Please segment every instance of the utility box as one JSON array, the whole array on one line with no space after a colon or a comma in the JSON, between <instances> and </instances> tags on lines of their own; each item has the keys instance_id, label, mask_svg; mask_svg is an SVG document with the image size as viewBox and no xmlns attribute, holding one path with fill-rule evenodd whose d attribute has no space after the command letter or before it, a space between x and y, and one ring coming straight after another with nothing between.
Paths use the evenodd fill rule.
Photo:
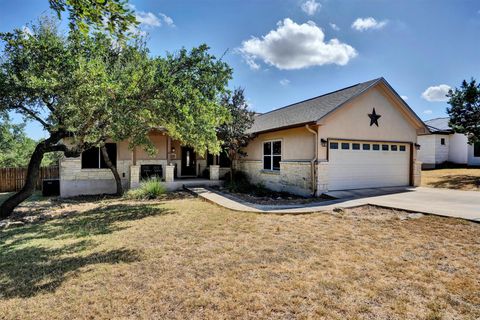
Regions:
<instances>
[{"instance_id":1,"label":"utility box","mask_svg":"<svg viewBox=\"0 0 480 320\"><path fill-rule=\"evenodd\" d=\"M45 196L59 196L60 194L60 180L58 179L44 179L42 183L42 195Z\"/></svg>"}]
</instances>

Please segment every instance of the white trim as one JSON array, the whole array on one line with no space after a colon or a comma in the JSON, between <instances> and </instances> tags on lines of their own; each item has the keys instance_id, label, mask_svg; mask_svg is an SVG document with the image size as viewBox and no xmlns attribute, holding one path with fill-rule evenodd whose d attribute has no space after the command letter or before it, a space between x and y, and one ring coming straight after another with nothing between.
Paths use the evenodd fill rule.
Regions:
<instances>
[{"instance_id":1,"label":"white trim","mask_svg":"<svg viewBox=\"0 0 480 320\"><path fill-rule=\"evenodd\" d=\"M267 172L269 171L274 172L280 172L280 167L278 170L274 169L273 168L273 157L276 156L280 156L278 155L274 155L273 152L273 143L276 142L280 142L281 144L280 162L282 162L283 158L283 154L284 146L283 139L271 139L269 140L264 140L261 145L262 149L262 171ZM266 143L270 143L271 145L271 154L267 155L264 154L264 144ZM269 156L270 158L270 163L271 161L270 168L272 169L265 169L264 166L265 160L265 156Z\"/></svg>"}]
</instances>

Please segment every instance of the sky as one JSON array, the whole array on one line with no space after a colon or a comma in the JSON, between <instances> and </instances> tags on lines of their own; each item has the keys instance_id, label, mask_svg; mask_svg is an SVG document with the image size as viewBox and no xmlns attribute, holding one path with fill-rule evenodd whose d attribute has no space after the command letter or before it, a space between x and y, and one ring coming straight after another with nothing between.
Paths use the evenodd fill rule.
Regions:
<instances>
[{"instance_id":1,"label":"sky","mask_svg":"<svg viewBox=\"0 0 480 320\"><path fill-rule=\"evenodd\" d=\"M404 0L400 1L380 0L230 0L129 0L140 22L139 32L147 34L149 47L153 55L162 55L206 43L217 57L224 55L223 59L233 67L234 72L230 87L243 87L252 110L264 112L374 78L384 77L423 120L446 116L447 105L445 94L452 87L458 87L463 79L480 78L480 62L477 55L480 50L480 1ZM50 13L47 0L0 0L0 32L21 28L35 21L41 15ZM37 124L31 123L27 127L28 136L37 139L46 135Z\"/></svg>"}]
</instances>

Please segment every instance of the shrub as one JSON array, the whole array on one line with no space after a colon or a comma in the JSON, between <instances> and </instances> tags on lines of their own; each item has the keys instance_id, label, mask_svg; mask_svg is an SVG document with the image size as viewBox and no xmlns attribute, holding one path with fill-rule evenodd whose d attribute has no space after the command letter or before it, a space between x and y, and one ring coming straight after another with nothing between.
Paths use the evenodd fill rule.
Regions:
<instances>
[{"instance_id":1,"label":"shrub","mask_svg":"<svg viewBox=\"0 0 480 320\"><path fill-rule=\"evenodd\" d=\"M166 193L166 188L162 182L157 178L151 178L140 183L140 187L136 189L131 190L127 192L126 197L132 199L155 199L162 195Z\"/></svg>"}]
</instances>

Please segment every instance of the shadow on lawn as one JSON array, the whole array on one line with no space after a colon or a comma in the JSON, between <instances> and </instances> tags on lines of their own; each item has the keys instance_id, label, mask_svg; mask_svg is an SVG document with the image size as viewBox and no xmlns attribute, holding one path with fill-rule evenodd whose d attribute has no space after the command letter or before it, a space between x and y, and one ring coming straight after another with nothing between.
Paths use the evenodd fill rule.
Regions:
<instances>
[{"instance_id":1,"label":"shadow on lawn","mask_svg":"<svg viewBox=\"0 0 480 320\"><path fill-rule=\"evenodd\" d=\"M441 179L428 183L432 186L438 188L448 188L462 190L466 190L470 189L480 188L480 176L460 175L445 175Z\"/></svg>"},{"instance_id":2,"label":"shadow on lawn","mask_svg":"<svg viewBox=\"0 0 480 320\"><path fill-rule=\"evenodd\" d=\"M90 236L109 234L129 227L119 222L133 221L153 216L171 214L175 213L159 206L143 204L136 205L116 204L106 206L82 213L69 212L67 217L59 217L44 223L33 224L22 227L0 231L0 299L19 297L30 297L46 291L53 291L82 267L95 264L106 263L110 264L134 262L140 260L140 253L134 250L119 247L101 251L95 249L100 243L91 239ZM90 239L81 239L87 237Z\"/></svg>"}]
</instances>

